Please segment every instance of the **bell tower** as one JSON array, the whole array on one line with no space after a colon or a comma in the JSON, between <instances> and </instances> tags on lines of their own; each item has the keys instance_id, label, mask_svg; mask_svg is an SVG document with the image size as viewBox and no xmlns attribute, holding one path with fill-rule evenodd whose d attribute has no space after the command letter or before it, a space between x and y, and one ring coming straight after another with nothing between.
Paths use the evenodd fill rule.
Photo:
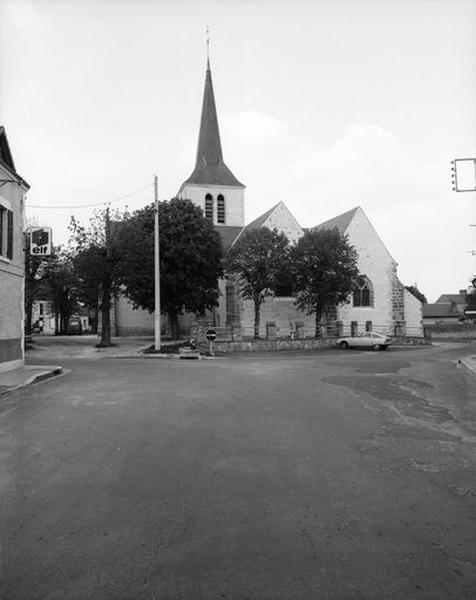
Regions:
<instances>
[{"instance_id":1,"label":"bell tower","mask_svg":"<svg viewBox=\"0 0 476 600\"><path fill-rule=\"evenodd\" d=\"M189 199L202 208L204 214L214 225L225 226L244 226L244 192L245 186L239 182L224 162L222 152L208 51L209 40L207 38L207 64L196 161L194 170L187 180L181 186L177 196L183 199Z\"/></svg>"}]
</instances>

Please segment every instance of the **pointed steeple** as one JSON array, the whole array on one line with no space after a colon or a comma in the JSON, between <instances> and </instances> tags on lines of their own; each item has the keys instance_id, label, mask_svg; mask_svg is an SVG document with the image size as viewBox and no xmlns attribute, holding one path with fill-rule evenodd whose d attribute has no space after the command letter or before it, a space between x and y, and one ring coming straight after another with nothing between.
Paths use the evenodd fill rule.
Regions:
<instances>
[{"instance_id":1,"label":"pointed steeple","mask_svg":"<svg viewBox=\"0 0 476 600\"><path fill-rule=\"evenodd\" d=\"M245 187L235 177L223 161L223 157L220 138L216 107L213 88L209 57L207 55L207 65L198 144L195 168L192 174L183 184L218 185L241 187Z\"/></svg>"},{"instance_id":2,"label":"pointed steeple","mask_svg":"<svg viewBox=\"0 0 476 600\"><path fill-rule=\"evenodd\" d=\"M209 59L207 59L207 66L201 116L199 136L196 160L196 168L202 160L206 165L218 165L223 159L218 123Z\"/></svg>"}]
</instances>

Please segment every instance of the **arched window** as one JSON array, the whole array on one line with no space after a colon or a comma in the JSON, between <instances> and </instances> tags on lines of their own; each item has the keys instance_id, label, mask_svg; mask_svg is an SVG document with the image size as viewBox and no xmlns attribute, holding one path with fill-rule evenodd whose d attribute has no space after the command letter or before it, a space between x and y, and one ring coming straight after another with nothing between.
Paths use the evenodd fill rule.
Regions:
<instances>
[{"instance_id":1,"label":"arched window","mask_svg":"<svg viewBox=\"0 0 476 600\"><path fill-rule=\"evenodd\" d=\"M225 201L223 195L219 194L217 198L217 223L225 224Z\"/></svg>"},{"instance_id":2,"label":"arched window","mask_svg":"<svg viewBox=\"0 0 476 600\"><path fill-rule=\"evenodd\" d=\"M205 216L209 221L213 222L213 198L211 194L206 194L205 199Z\"/></svg>"},{"instance_id":3,"label":"arched window","mask_svg":"<svg viewBox=\"0 0 476 600\"><path fill-rule=\"evenodd\" d=\"M373 296L373 288L371 283L369 279L365 276L359 276L355 287L353 293L353 307L372 307L374 299Z\"/></svg>"}]
</instances>

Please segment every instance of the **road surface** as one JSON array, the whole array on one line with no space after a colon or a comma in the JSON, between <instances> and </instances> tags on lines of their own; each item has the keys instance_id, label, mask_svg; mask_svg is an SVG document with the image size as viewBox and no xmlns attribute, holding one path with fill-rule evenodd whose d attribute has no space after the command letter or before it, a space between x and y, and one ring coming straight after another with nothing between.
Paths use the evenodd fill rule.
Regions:
<instances>
[{"instance_id":1,"label":"road surface","mask_svg":"<svg viewBox=\"0 0 476 600\"><path fill-rule=\"evenodd\" d=\"M476 479L474 459L476 436L476 377L456 365L458 357L475 352L475 344L447 343L430 348L391 349L387 352L339 350L308 354L279 354L196 361L137 359L44 358L71 371L66 376L19 391L0 401L1 599L148 600L383 600L459 600L476 598Z\"/></svg>"}]
</instances>

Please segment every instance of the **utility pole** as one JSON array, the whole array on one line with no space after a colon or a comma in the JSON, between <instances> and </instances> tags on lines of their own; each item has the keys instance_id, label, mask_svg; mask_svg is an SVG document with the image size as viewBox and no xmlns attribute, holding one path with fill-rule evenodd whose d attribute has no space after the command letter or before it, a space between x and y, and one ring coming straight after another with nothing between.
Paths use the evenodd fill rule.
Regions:
<instances>
[{"instance_id":1,"label":"utility pole","mask_svg":"<svg viewBox=\"0 0 476 600\"><path fill-rule=\"evenodd\" d=\"M161 351L161 319L160 296L160 256L159 233L159 213L158 190L158 179L156 174L154 177L154 189L155 211L155 231L154 240L155 250L154 254L155 260L155 311L154 315L155 335L155 351Z\"/></svg>"}]
</instances>

